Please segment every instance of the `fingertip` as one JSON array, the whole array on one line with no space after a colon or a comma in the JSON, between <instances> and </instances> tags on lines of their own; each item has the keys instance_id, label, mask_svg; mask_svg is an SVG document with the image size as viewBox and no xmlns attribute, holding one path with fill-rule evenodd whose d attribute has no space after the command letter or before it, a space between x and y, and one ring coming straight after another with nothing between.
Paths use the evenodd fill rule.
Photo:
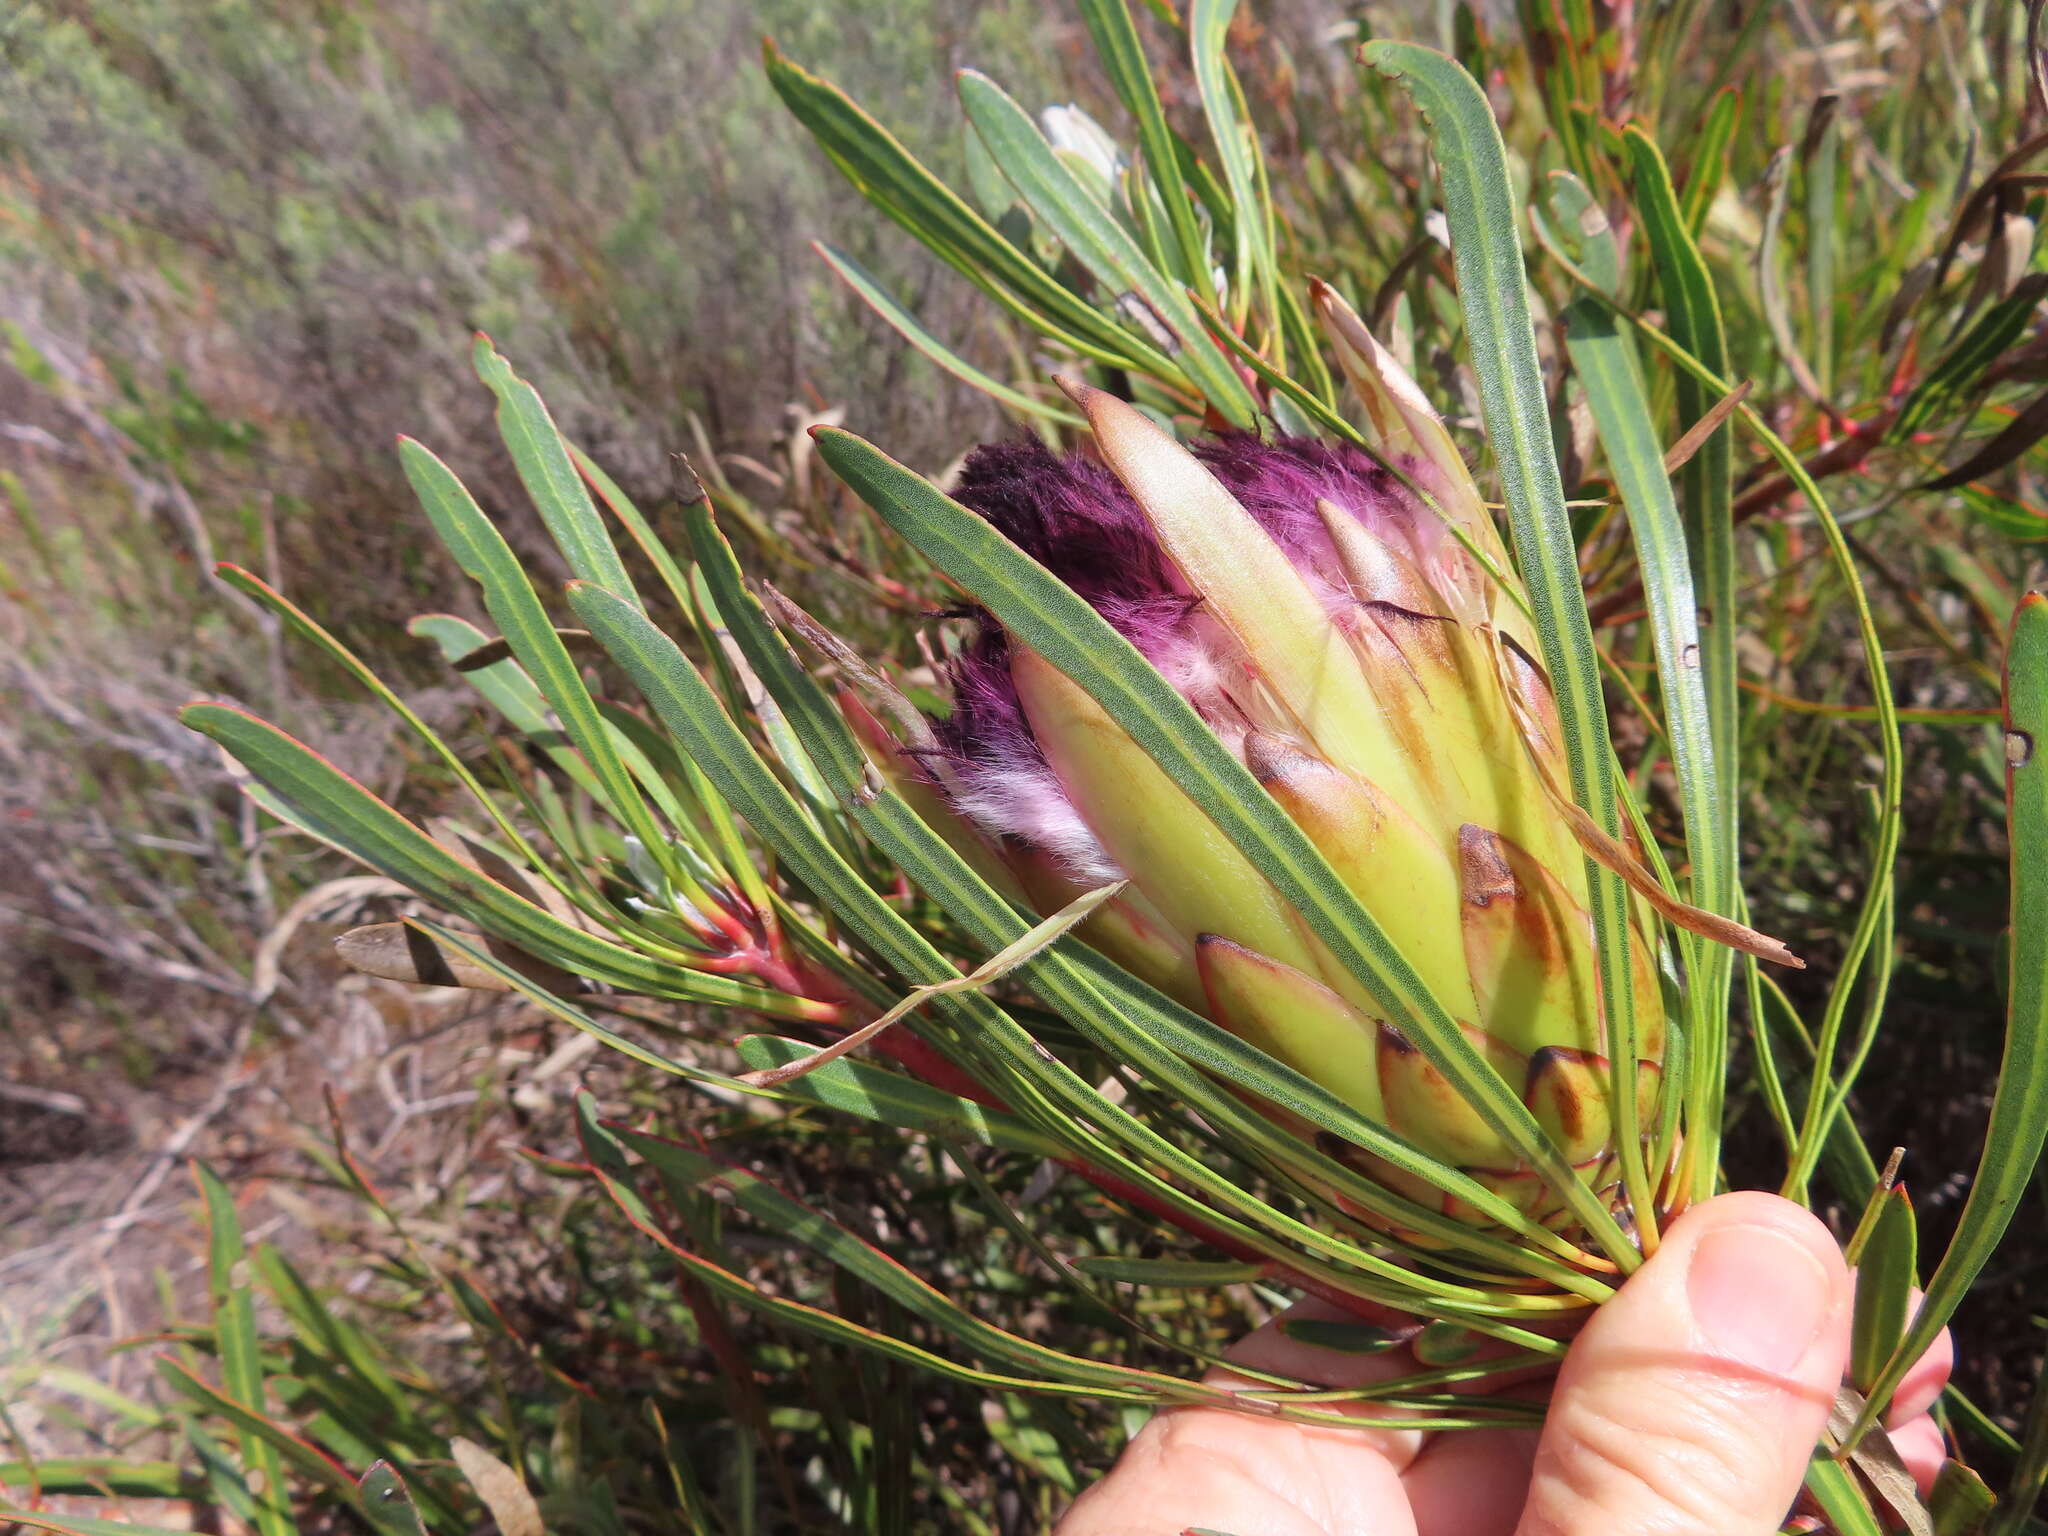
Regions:
<instances>
[{"instance_id":1,"label":"fingertip","mask_svg":"<svg viewBox=\"0 0 2048 1536\"><path fill-rule=\"evenodd\" d=\"M1901 1381L1884 1416L1884 1423L1888 1429L1906 1424L1926 1413L1945 1390L1953 1370L1955 1354L1953 1339L1948 1330L1943 1330Z\"/></svg>"},{"instance_id":2,"label":"fingertip","mask_svg":"<svg viewBox=\"0 0 2048 1536\"><path fill-rule=\"evenodd\" d=\"M1931 1418L1922 1417L1886 1433L1923 1495L1930 1493L1947 1455L1946 1443L1939 1427Z\"/></svg>"},{"instance_id":3,"label":"fingertip","mask_svg":"<svg viewBox=\"0 0 2048 1536\"><path fill-rule=\"evenodd\" d=\"M1564 1364L1538 1456L1525 1534L1601 1529L1609 1536L1773 1532L1794 1497L1837 1390L1847 1355L1851 1286L1838 1246L1823 1224L1799 1206L1767 1194L1739 1193L1704 1202L1673 1223L1656 1253L1591 1320Z\"/></svg>"},{"instance_id":4,"label":"fingertip","mask_svg":"<svg viewBox=\"0 0 2048 1536\"><path fill-rule=\"evenodd\" d=\"M1787 1199L1762 1191L1737 1191L1717 1196L1683 1213L1666 1233L1666 1244L1683 1234L1694 1242L1709 1231L1727 1226L1771 1232L1800 1247L1820 1264L1831 1280L1848 1283L1849 1271L1836 1238L1813 1212Z\"/></svg>"},{"instance_id":5,"label":"fingertip","mask_svg":"<svg viewBox=\"0 0 2048 1536\"><path fill-rule=\"evenodd\" d=\"M1470 1430L1442 1435L1433 1440L1419 1458L1401 1474L1419 1532L1456 1532L1460 1536L1512 1536L1522 1517L1538 1443L1538 1433L1530 1430Z\"/></svg>"},{"instance_id":6,"label":"fingertip","mask_svg":"<svg viewBox=\"0 0 2048 1536\"><path fill-rule=\"evenodd\" d=\"M1695 1343L1708 1353L1778 1379L1785 1386L1825 1386L1830 1392L1846 1360L1852 1280L1835 1239L1814 1215L1789 1201L1759 1192L1738 1192L1705 1203L1675 1223L1659 1256L1667 1270L1682 1261Z\"/></svg>"}]
</instances>

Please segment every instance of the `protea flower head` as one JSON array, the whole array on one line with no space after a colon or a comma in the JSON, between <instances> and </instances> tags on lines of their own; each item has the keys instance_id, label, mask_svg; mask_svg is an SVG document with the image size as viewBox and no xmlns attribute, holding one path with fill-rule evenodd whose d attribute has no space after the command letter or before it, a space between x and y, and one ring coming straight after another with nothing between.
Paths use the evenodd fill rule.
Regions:
<instances>
[{"instance_id":1,"label":"protea flower head","mask_svg":"<svg viewBox=\"0 0 2048 1536\"><path fill-rule=\"evenodd\" d=\"M1601 1188L1613 1180L1606 1052L1583 856L1555 788L1565 777L1549 688L1500 573L1505 556L1461 461L1412 384L1384 356L1368 359L1386 464L1352 444L1235 434L1181 444L1136 409L1098 390L1072 390L1093 431L1093 455L1058 456L1035 441L982 447L966 461L953 493L1085 598L1155 666L1298 823L1583 1174ZM937 774L954 807L996 842L1034 904L1050 913L1090 886L1130 882L1082 932L1130 969L1336 1093L1422 1151L1466 1171L1546 1219L1558 1203L1247 861L1088 694L992 621L953 664L954 711L939 728ZM1633 935L1641 1085L1653 1094L1663 1041L1662 1003L1641 921ZM1370 1170L1407 1195L1444 1203L1413 1177L1377 1163Z\"/></svg>"}]
</instances>

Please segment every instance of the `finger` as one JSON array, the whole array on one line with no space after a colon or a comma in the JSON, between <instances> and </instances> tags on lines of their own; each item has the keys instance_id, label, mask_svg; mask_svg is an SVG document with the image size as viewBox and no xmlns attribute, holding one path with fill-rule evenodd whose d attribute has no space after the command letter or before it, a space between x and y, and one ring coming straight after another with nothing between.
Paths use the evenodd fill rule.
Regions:
<instances>
[{"instance_id":1,"label":"finger","mask_svg":"<svg viewBox=\"0 0 2048 1536\"><path fill-rule=\"evenodd\" d=\"M1362 1386L1416 1369L1407 1350L1401 1347L1373 1348L1372 1336L1393 1326L1355 1313L1312 1296L1299 1301L1232 1345L1224 1354L1224 1360L1249 1369L1288 1376L1302 1382L1327 1387ZM1358 1348L1339 1347L1331 1341L1355 1328ZM1388 1317L1414 1331L1414 1319L1397 1319L1391 1312Z\"/></svg>"},{"instance_id":2,"label":"finger","mask_svg":"<svg viewBox=\"0 0 2048 1536\"><path fill-rule=\"evenodd\" d=\"M1747 1193L1722 1196L1688 1212L1669 1229L1659 1250L1590 1321L1565 1360L1539 1445L1520 1536L1573 1536L1593 1529L1614 1536L1771 1536L1792 1502L1835 1395L1847 1356L1852 1287L1837 1244L1812 1215L1774 1196Z\"/></svg>"},{"instance_id":3,"label":"finger","mask_svg":"<svg viewBox=\"0 0 2048 1536\"><path fill-rule=\"evenodd\" d=\"M1931 1418L1922 1416L1898 1428L1887 1429L1886 1433L1923 1495L1929 1493L1947 1455L1946 1444L1940 1429Z\"/></svg>"},{"instance_id":4,"label":"finger","mask_svg":"<svg viewBox=\"0 0 2048 1536\"><path fill-rule=\"evenodd\" d=\"M1190 1529L1225 1531L1243 1536L1417 1536L1397 1470L1361 1434L1339 1427L1310 1426L1226 1410L1182 1407L1159 1414L1135 1438L1106 1478L1082 1495L1056 1527L1055 1536L1178 1536Z\"/></svg>"},{"instance_id":5,"label":"finger","mask_svg":"<svg viewBox=\"0 0 2048 1536\"><path fill-rule=\"evenodd\" d=\"M1954 1347L1949 1333L1944 1331L1902 1379L1884 1416L1887 1428L1905 1424L1926 1414L1946 1388L1954 1362Z\"/></svg>"},{"instance_id":6,"label":"finger","mask_svg":"<svg viewBox=\"0 0 2048 1536\"><path fill-rule=\"evenodd\" d=\"M1316 1387L1359 1388L1411 1374L1418 1368L1406 1347L1374 1351L1338 1349L1319 1344L1289 1332L1291 1323L1359 1323L1358 1316L1317 1298L1306 1298L1230 1347L1224 1360L1254 1371L1287 1377ZM1370 1448L1398 1470L1414 1459L1424 1443L1420 1430L1371 1430L1362 1433ZM1367 1403L1330 1403L1325 1410L1354 1414L1364 1420L1383 1412ZM1225 1371L1209 1373L1208 1381L1248 1386L1262 1385Z\"/></svg>"},{"instance_id":7,"label":"finger","mask_svg":"<svg viewBox=\"0 0 2048 1536\"><path fill-rule=\"evenodd\" d=\"M1458 1536L1510 1536L1525 1506L1539 1435L1531 1430L1476 1430L1449 1432L1435 1436L1402 1477L1418 1531L1454 1533Z\"/></svg>"},{"instance_id":8,"label":"finger","mask_svg":"<svg viewBox=\"0 0 2048 1536\"><path fill-rule=\"evenodd\" d=\"M1228 1410L1185 1408L1160 1413L1138 1434L1109 1475L1080 1498L1057 1527L1057 1536L1175 1536L1189 1528L1225 1530L1236 1536L1329 1536L1371 1531L1376 1536L1415 1536L1397 1469L1413 1458L1422 1438L1417 1433L1307 1425ZM1354 1323L1359 1316L1311 1297L1242 1339L1225 1354L1230 1365L1324 1387L1360 1387L1416 1370L1406 1348L1372 1352L1331 1348L1286 1331L1288 1322ZM1265 1384L1226 1367L1207 1373L1209 1383L1256 1387ZM1364 1404L1328 1404L1326 1409L1366 1417L1378 1410Z\"/></svg>"},{"instance_id":9,"label":"finger","mask_svg":"<svg viewBox=\"0 0 2048 1536\"><path fill-rule=\"evenodd\" d=\"M1949 1330L1943 1330L1936 1340L1903 1377L1884 1415L1884 1423L1888 1429L1905 1425L1928 1411L1947 1385L1954 1365L1954 1344ZM1909 1296L1909 1311L1917 1311L1923 1297L1917 1287Z\"/></svg>"}]
</instances>

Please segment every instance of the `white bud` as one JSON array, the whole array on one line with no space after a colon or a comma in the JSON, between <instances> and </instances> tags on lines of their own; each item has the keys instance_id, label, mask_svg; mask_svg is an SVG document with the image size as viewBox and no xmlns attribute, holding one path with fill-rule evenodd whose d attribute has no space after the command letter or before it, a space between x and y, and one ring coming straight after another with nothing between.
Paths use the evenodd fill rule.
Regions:
<instances>
[{"instance_id":1,"label":"white bud","mask_svg":"<svg viewBox=\"0 0 2048 1536\"><path fill-rule=\"evenodd\" d=\"M1041 128L1052 147L1078 158L1107 183L1112 185L1127 163L1124 153L1114 138L1086 112L1077 105L1071 103L1045 108L1040 115Z\"/></svg>"}]
</instances>

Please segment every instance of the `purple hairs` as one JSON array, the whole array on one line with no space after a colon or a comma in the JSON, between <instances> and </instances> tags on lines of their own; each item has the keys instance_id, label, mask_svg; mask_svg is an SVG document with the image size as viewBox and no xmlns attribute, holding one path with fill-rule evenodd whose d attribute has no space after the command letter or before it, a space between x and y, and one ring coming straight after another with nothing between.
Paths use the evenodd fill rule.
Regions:
<instances>
[{"instance_id":1,"label":"purple hairs","mask_svg":"<svg viewBox=\"0 0 2048 1536\"><path fill-rule=\"evenodd\" d=\"M1141 508L1114 475L1094 460L1078 455L1059 457L1034 438L982 446L966 459L952 494L1066 583L1156 666L1227 740L1242 735L1244 719L1229 697L1230 681L1241 669L1231 641L1209 620L1159 545ZM1080 879L1109 881L1121 874L1075 809L1035 740L1011 677L1009 637L985 615L978 636L952 663L953 713L936 729L951 766L946 778L956 807L996 837L1014 837L1053 853ZM1389 473L1356 448L1301 437L1263 441L1249 434L1231 434L1196 442L1193 451L1285 551L1326 602L1349 609L1357 603L1316 505L1320 498L1351 514L1373 534L1428 559L1440 533Z\"/></svg>"}]
</instances>

